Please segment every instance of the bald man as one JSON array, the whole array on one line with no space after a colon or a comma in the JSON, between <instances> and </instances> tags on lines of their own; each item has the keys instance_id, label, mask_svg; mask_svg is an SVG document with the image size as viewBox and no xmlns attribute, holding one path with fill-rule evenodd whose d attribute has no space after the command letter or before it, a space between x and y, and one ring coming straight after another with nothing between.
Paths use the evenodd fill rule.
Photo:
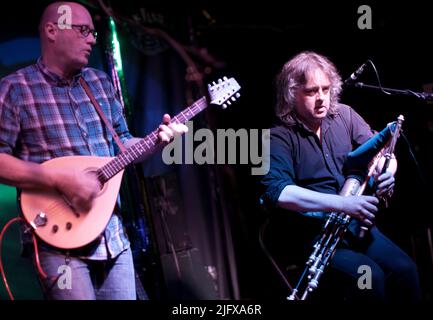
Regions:
<instances>
[{"instance_id":1,"label":"bald man","mask_svg":"<svg viewBox=\"0 0 433 320\"><path fill-rule=\"evenodd\" d=\"M86 66L97 36L91 16L87 9L79 4L71 2L56 2L48 6L44 11L39 24L41 56L35 64L18 70L0 80L0 164L0 183L11 185L19 190L55 188L77 212L85 212L90 209L100 189L100 183L95 175L72 168L50 168L39 164L54 158L77 155L114 156L119 151L111 136L105 137L106 128L79 82L80 77L84 79L123 143L128 147L139 140L130 135L112 84L108 76L103 72ZM128 239L124 232L120 213L115 209L105 230L96 240L80 248L67 251L53 247L39 239L39 257L42 268L48 277L40 279L47 299L136 299L133 262ZM170 116L164 115L158 134L161 143L167 143L176 135L186 132L187 126L170 123ZM66 283L59 272L65 266L69 267L71 279ZM28 234L23 234L24 246L29 244Z\"/></svg>"}]
</instances>

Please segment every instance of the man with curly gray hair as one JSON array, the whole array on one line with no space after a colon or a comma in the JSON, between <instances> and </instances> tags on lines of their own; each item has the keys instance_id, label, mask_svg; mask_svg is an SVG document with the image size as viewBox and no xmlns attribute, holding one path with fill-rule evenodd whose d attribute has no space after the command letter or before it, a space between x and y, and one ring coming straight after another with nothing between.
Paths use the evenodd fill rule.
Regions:
<instances>
[{"instance_id":1,"label":"man with curly gray hair","mask_svg":"<svg viewBox=\"0 0 433 320\"><path fill-rule=\"evenodd\" d=\"M293 114L295 110L296 102L296 93L301 86L305 85L306 80L306 76L317 70L321 70L325 72L329 80L329 99L330 97L329 112L333 114L336 112L340 94L342 89L342 83L340 75L333 64L325 57L312 52L302 52L289 61L285 64L277 79L277 99L276 112L278 117L284 122L289 124L293 124Z\"/></svg>"},{"instance_id":2,"label":"man with curly gray hair","mask_svg":"<svg viewBox=\"0 0 433 320\"><path fill-rule=\"evenodd\" d=\"M356 227L347 232L341 247L337 249L330 266L347 281L343 291L346 299L352 298L357 299L363 298L384 301L416 301L420 296L419 282L416 267L408 255L382 234L374 224L375 215L378 210L379 198L392 194L397 164L395 158L386 172L382 174L378 172L375 178L376 186L371 195L351 196L341 196L339 193L345 181L344 167L347 154L373 136L374 132L361 116L350 107L339 102L339 98L342 88L342 81L334 64L325 56L307 51L298 54L285 64L276 79L277 91L276 113L281 123L271 129L270 138L270 169L261 182L264 189L261 198L263 202L271 211L276 212L272 216L278 227L287 226L282 232L290 238L287 243L286 253L299 242L305 245L300 251L301 256L312 251L307 244L314 240L308 237L319 234L321 226L331 212L344 212L352 217ZM358 269L367 265L371 271L371 283L370 290L362 290L357 284L360 276ZM357 238L355 229L365 225L370 229L368 236L363 239Z\"/></svg>"}]
</instances>

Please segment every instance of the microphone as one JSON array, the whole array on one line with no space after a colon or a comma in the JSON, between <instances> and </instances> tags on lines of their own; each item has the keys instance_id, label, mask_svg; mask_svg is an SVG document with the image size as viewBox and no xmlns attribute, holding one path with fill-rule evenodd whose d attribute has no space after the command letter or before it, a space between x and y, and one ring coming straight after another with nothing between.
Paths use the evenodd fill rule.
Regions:
<instances>
[{"instance_id":1,"label":"microphone","mask_svg":"<svg viewBox=\"0 0 433 320\"><path fill-rule=\"evenodd\" d=\"M350 85L354 83L362 73L367 65L367 63L365 62L354 72L350 75L350 77L345 80L343 84L347 86L348 85Z\"/></svg>"}]
</instances>

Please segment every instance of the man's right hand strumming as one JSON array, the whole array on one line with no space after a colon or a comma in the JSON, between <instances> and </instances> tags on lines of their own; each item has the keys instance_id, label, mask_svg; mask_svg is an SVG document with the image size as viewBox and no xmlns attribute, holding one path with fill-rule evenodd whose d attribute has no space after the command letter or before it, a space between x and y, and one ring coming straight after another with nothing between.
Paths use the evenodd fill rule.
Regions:
<instances>
[{"instance_id":1,"label":"man's right hand strumming","mask_svg":"<svg viewBox=\"0 0 433 320\"><path fill-rule=\"evenodd\" d=\"M53 178L53 186L64 197L66 202L77 212L87 212L92 208L93 202L101 189L101 185L95 173L91 172L85 172L75 169L67 170L61 169L63 170L56 170L52 172Z\"/></svg>"},{"instance_id":2,"label":"man's right hand strumming","mask_svg":"<svg viewBox=\"0 0 433 320\"><path fill-rule=\"evenodd\" d=\"M0 168L0 183L4 183L24 190L29 189L54 188L60 192L76 212L88 212L92 206L94 200L102 187L95 173L85 172L71 168L51 168L35 163L24 161L16 158L8 154L0 153L0 161L3 165Z\"/></svg>"}]
</instances>

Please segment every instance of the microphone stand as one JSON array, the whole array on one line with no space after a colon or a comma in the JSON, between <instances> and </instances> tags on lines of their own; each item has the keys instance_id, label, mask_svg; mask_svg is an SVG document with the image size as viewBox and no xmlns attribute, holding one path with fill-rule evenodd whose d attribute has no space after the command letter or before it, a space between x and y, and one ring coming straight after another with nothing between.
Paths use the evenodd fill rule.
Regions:
<instances>
[{"instance_id":1,"label":"microphone stand","mask_svg":"<svg viewBox=\"0 0 433 320\"><path fill-rule=\"evenodd\" d=\"M365 88L379 90L388 94L403 95L415 96L416 97L422 100L427 101L433 101L433 93L421 92L417 92L407 89L402 90L398 89L387 88L378 86L371 85L362 83L363 82L357 82L352 85L358 88Z\"/></svg>"}]
</instances>

